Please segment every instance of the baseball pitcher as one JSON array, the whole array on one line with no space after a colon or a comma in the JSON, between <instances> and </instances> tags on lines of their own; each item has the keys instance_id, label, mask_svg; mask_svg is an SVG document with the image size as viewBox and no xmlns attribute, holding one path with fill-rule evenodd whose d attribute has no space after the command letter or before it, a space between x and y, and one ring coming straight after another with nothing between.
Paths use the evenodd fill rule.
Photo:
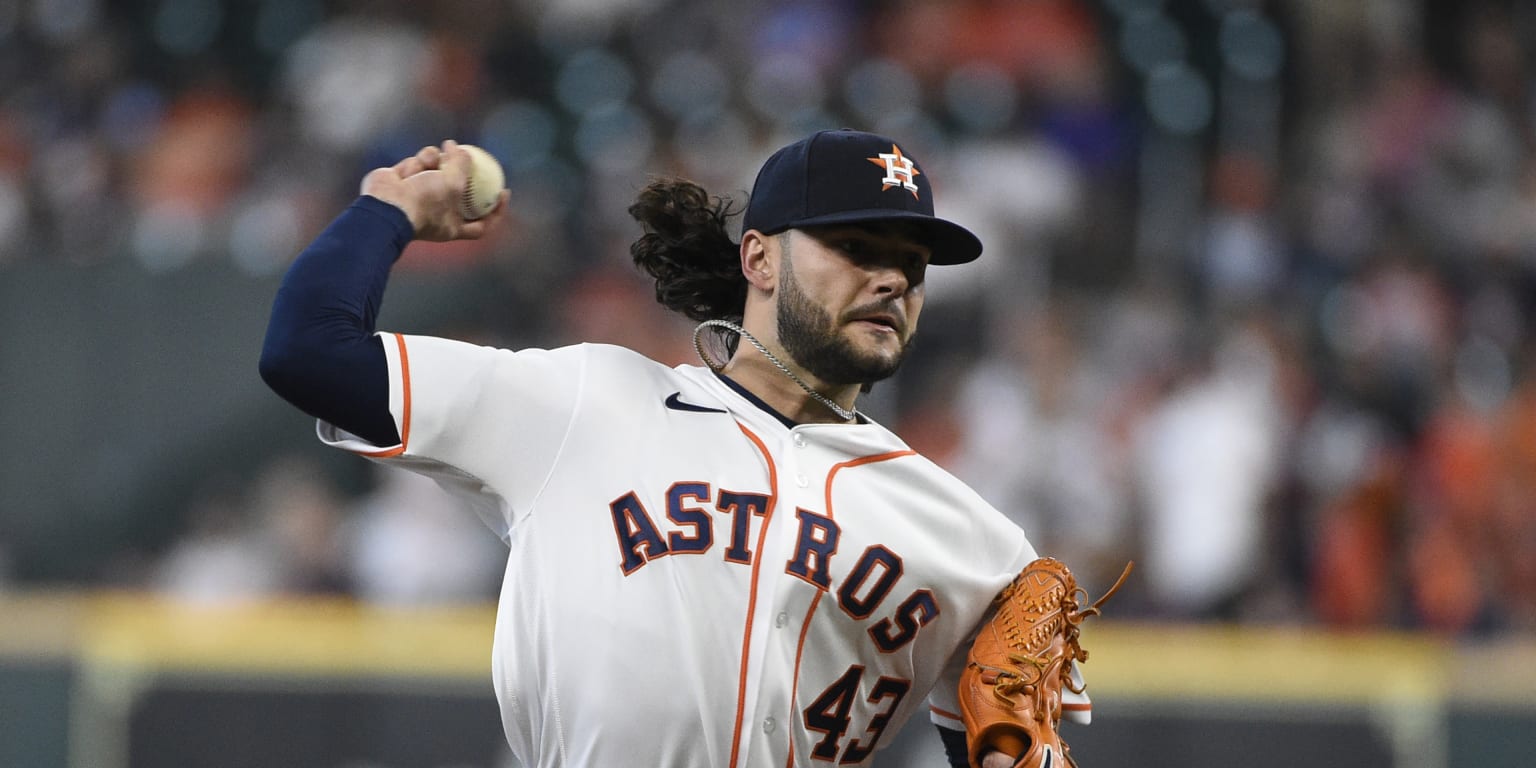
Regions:
<instances>
[{"instance_id":1,"label":"baseball pitcher","mask_svg":"<svg viewBox=\"0 0 1536 768\"><path fill-rule=\"evenodd\" d=\"M295 260L276 297L261 360L261 376L283 397L318 419L319 438L328 445L431 476L470 505L510 547L494 637L493 681L510 750L524 766L682 766L694 768L864 765L913 715L927 713L955 766L1067 765L1055 727L1062 714L1087 720L1076 624L1090 613L1068 571L1038 558L1022 531L968 488L855 407L860 390L895 373L919 325L928 267L972 262L983 248L968 229L934 215L932 187L925 169L899 141L843 129L817 133L773 153L759 171L737 240L726 233L731 204L680 178L645 186L629 211L642 230L630 249L636 265L655 279L658 301L700 323L694 337L703 364L668 367L623 348L594 344L511 351L446 339L375 331L389 269L410 241L480 238L506 215L508 192L487 217L466 222L456 205L471 161L452 140L365 175L360 196Z\"/></svg>"}]
</instances>

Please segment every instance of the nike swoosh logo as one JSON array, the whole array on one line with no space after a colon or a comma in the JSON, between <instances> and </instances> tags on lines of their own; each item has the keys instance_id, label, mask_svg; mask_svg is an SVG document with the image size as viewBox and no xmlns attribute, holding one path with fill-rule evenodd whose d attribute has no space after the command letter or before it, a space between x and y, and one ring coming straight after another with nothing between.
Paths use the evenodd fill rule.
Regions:
<instances>
[{"instance_id":1,"label":"nike swoosh logo","mask_svg":"<svg viewBox=\"0 0 1536 768\"><path fill-rule=\"evenodd\" d=\"M679 396L681 392L677 392L667 397L665 401L665 407L675 410L694 412L717 413L727 413L722 409L712 408L682 401Z\"/></svg>"}]
</instances>

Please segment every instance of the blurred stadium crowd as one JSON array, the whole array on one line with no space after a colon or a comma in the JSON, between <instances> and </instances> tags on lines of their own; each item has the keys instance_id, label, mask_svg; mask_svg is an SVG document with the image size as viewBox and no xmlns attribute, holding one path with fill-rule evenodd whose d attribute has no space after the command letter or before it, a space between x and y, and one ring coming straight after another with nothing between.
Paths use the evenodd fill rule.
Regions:
<instances>
[{"instance_id":1,"label":"blurred stadium crowd","mask_svg":"<svg viewBox=\"0 0 1536 768\"><path fill-rule=\"evenodd\" d=\"M1510 0L1287 0L793 0L714 3L671 0L15 0L0 3L0 281L12 263L51 258L87 268L124 258L155 274L218 258L253 276L275 276L349 198L363 172L450 136L488 147L508 168L513 224L483 243L413 247L397 270L474 275L455 334L507 346L597 340L628 344L672 364L692 361L687 327L664 315L627 264L628 200L649 173L677 173L742 201L758 163L775 147L813 128L851 126L892 134L927 162L943 214L971 225L988 245L976 267L931 272L928 313L910 364L866 408L1022 522L1039 550L1067 559L1097 593L1134 557L1139 571L1114 613L1159 618L1414 628L1459 635L1536 630L1536 84L1536 8ZM323 591L393 602L487 599L499 584L498 544L417 479L382 470L368 495L345 494L308 457L318 444L195 497L180 535L123 580L199 598Z\"/></svg>"}]
</instances>

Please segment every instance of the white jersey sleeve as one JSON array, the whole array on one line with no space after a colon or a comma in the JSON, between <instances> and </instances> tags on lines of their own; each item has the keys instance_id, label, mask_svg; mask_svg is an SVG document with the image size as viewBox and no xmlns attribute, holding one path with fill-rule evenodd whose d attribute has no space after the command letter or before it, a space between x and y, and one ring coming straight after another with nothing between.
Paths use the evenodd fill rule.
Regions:
<instances>
[{"instance_id":1,"label":"white jersey sleeve","mask_svg":"<svg viewBox=\"0 0 1536 768\"><path fill-rule=\"evenodd\" d=\"M319 438L326 444L430 476L452 492L467 499L486 523L504 540L514 520L531 508L559 455L580 394L584 357L580 346L552 350L530 349L515 352L441 338L382 333L390 379L390 409L402 442L393 446L378 446L323 421L317 427Z\"/></svg>"},{"instance_id":2,"label":"white jersey sleeve","mask_svg":"<svg viewBox=\"0 0 1536 768\"><path fill-rule=\"evenodd\" d=\"M955 730L964 730L959 703L959 685L972 642L992 615L990 609L977 613L971 622L971 629L946 663L928 698L930 720L938 726ZM989 582L991 594L998 594L1030 562L1038 556L1032 545L1022 537L1012 538L1004 536L1000 528L975 534L984 537L996 537L996 541L1016 541L1020 545L1003 567L998 569ZM974 540L985 541L989 538L980 538Z\"/></svg>"},{"instance_id":3,"label":"white jersey sleeve","mask_svg":"<svg viewBox=\"0 0 1536 768\"><path fill-rule=\"evenodd\" d=\"M947 663L928 699L930 720L938 726L954 730L964 730L959 703L959 685L974 638L992 617L992 612L988 611L965 641L958 645L954 654ZM1091 722L1092 705L1080 665L1071 662L1070 671L1073 686L1062 686L1062 718L1084 726ZM1019 572L1038 556L1027 540L1016 559Z\"/></svg>"}]
</instances>

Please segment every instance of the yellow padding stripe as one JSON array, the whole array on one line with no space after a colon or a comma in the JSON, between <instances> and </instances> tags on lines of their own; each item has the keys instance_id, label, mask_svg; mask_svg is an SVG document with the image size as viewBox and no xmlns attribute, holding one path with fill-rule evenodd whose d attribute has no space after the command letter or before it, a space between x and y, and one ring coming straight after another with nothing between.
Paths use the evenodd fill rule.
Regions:
<instances>
[{"instance_id":1,"label":"yellow padding stripe","mask_svg":"<svg viewBox=\"0 0 1536 768\"><path fill-rule=\"evenodd\" d=\"M1319 629L1217 627L1143 624L1116 624L1107 622L1085 624L1081 645L1091 653L1083 668L1093 694L1109 697L1177 697L1346 703L1378 703L1384 700L1443 696L1448 692L1452 677L1452 648L1446 643L1426 636L1388 633L1332 634Z\"/></svg>"},{"instance_id":2,"label":"yellow padding stripe","mask_svg":"<svg viewBox=\"0 0 1536 768\"><path fill-rule=\"evenodd\" d=\"M345 600L291 599L234 605L192 605L141 594L39 592L0 594L0 661L48 660L138 671L179 671L206 674L301 676L420 676L479 681L488 679L495 614L494 605L390 610ZM1093 619L1085 624L1081 643L1091 654L1083 669L1093 695L1102 701L1137 698L1272 702L1311 702L1372 705L1412 699L1451 699L1536 709L1536 638L1523 636L1475 642L1393 632L1332 633L1316 628L1272 628L1130 623Z\"/></svg>"},{"instance_id":3,"label":"yellow padding stripe","mask_svg":"<svg viewBox=\"0 0 1536 768\"><path fill-rule=\"evenodd\" d=\"M94 664L156 668L161 670L267 674L334 675L390 675L468 677L483 680L489 677L494 611L490 606L404 610L381 609L343 600L290 600L230 606L196 606L133 595L112 595L91 599L80 650L85 659Z\"/></svg>"},{"instance_id":4,"label":"yellow padding stripe","mask_svg":"<svg viewBox=\"0 0 1536 768\"><path fill-rule=\"evenodd\" d=\"M75 653L78 639L82 632L81 626L85 613L83 602L75 593L67 592L40 591L25 593L0 593L0 658L9 657L54 660L67 659Z\"/></svg>"}]
</instances>

